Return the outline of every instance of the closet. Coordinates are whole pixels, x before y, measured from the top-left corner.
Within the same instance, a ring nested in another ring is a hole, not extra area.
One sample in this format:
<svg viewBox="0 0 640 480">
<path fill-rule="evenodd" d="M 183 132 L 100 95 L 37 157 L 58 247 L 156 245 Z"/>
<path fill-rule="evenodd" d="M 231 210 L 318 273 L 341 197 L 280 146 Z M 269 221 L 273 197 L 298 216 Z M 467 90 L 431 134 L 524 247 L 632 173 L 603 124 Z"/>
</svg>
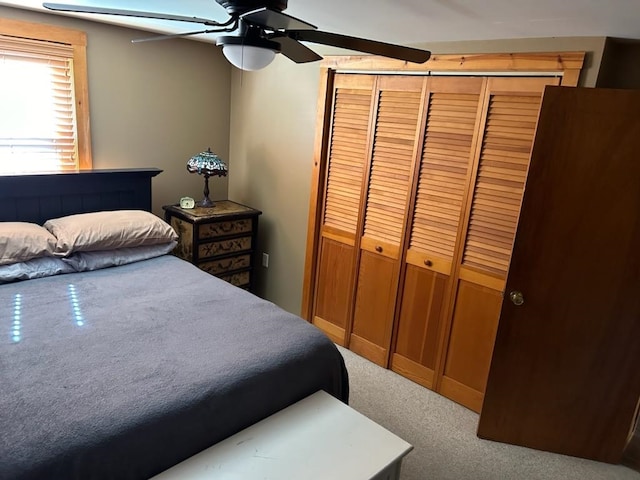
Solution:
<svg viewBox="0 0 640 480">
<path fill-rule="evenodd" d="M 575 85 L 584 54 L 521 54 L 519 63 L 501 56 L 476 58 L 439 57 L 427 62 L 456 74 L 425 75 L 388 60 L 379 63 L 394 73 L 341 73 L 331 64 L 323 72 L 319 110 L 319 123 L 310 214 L 303 305 L 303 315 L 341 345 L 479 412 L 487 378 L 542 94 L 546 85 Z M 472 73 L 481 68 L 489 70 L 491 60 L 496 71 L 510 70 L 511 75 Z M 371 60 L 349 60 L 358 67 L 371 69 Z M 513 75 L 518 68 L 527 74 Z"/>
</svg>

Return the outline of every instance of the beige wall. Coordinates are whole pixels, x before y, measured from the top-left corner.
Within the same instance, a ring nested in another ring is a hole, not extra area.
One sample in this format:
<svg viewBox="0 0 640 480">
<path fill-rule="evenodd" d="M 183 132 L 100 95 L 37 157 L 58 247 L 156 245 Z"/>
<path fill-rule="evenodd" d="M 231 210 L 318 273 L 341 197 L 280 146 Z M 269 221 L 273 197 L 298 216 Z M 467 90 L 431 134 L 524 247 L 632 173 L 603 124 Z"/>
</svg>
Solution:
<svg viewBox="0 0 640 480">
<path fill-rule="evenodd" d="M 229 133 L 231 69 L 218 48 L 211 44 L 181 39 L 131 45 L 130 39 L 150 36 L 149 33 L 81 20 L 0 6 L 0 17 L 63 26 L 85 31 L 87 35 L 88 76 L 93 162 L 94 168 L 119 168 L 158 167 L 165 171 L 153 180 L 153 196 L 154 212 L 161 215 L 161 205 L 176 202 L 181 196 L 190 195 L 197 199 L 202 197 L 203 179 L 186 171 L 186 160 L 209 147 L 225 159 L 229 159 Z M 215 179 L 210 182 L 213 198 L 227 198 L 227 179 Z"/>
<path fill-rule="evenodd" d="M 232 74 L 231 155 L 229 190 L 230 198 L 263 211 L 259 224 L 258 253 L 267 252 L 270 257 L 268 270 L 258 266 L 257 293 L 293 313 L 299 313 L 301 300 L 311 168 L 315 130 L 316 103 L 318 94 L 319 68 L 317 64 L 295 65 L 285 58 L 278 56 L 272 65 L 259 72 L 243 72 L 236 70 Z"/>
<path fill-rule="evenodd" d="M 319 78 L 319 64 L 297 65 L 279 56 L 272 65 L 262 71 L 249 73 L 234 70 L 232 77 L 231 141 L 230 146 L 231 164 L 229 190 L 230 198 L 263 210 L 257 251 L 270 253 L 269 269 L 259 268 L 258 293 L 291 312 L 300 313 L 306 241 L 308 207 L 313 153 Z M 423 45 L 436 53 L 485 53 L 527 51 L 589 51 L 580 84 L 594 87 L 605 41 L 603 37 L 581 38 L 560 38 L 448 43 Z"/>
</svg>

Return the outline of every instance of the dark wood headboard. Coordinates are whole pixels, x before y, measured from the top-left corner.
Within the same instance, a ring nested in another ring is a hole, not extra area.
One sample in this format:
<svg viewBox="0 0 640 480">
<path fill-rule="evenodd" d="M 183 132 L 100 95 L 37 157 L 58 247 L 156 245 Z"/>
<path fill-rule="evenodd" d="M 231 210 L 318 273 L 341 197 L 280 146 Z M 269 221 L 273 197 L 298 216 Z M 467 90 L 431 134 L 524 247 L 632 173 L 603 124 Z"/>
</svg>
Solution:
<svg viewBox="0 0 640 480">
<path fill-rule="evenodd" d="M 151 179 L 163 171 L 156 168 L 139 169 L 97 170 L 40 174 L 10 175 L 0 175 L 0 221 L 21 221 L 41 224 L 50 219 L 73 214 L 109 210 L 135 209 L 151 211 Z"/>
</svg>

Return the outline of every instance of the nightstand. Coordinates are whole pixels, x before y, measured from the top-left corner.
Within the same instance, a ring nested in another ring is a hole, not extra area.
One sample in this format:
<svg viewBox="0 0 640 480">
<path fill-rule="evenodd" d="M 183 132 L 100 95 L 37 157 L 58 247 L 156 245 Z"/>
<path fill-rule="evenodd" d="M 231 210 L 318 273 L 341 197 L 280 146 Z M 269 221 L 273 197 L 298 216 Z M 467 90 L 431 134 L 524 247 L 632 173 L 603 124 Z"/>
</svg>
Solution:
<svg viewBox="0 0 640 480">
<path fill-rule="evenodd" d="M 175 229 L 179 236 L 178 244 L 174 251 L 175 255 L 194 264 L 203 270 L 241 288 L 252 290 L 254 271 L 254 250 L 257 238 L 258 218 L 261 211 L 227 200 L 215 202 L 215 206 L 210 208 L 183 209 L 176 205 L 163 206 L 166 221 Z"/>
</svg>

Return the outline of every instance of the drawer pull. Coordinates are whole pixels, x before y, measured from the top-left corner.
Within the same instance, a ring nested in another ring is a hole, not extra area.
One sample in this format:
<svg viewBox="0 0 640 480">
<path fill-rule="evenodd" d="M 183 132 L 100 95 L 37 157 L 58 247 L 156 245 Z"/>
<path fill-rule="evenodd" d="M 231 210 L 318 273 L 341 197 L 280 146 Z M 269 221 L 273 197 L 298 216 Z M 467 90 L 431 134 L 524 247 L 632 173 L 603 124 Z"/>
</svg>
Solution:
<svg viewBox="0 0 640 480">
<path fill-rule="evenodd" d="M 424 260 L 424 265 L 428 267 L 432 267 L 433 266 L 433 262 L 432 261 L 427 259 L 428 260 Z"/>
<path fill-rule="evenodd" d="M 376 252 L 381 253 L 383 252 L 383 247 L 378 245 L 378 246 L 375 247 Z"/>
</svg>

